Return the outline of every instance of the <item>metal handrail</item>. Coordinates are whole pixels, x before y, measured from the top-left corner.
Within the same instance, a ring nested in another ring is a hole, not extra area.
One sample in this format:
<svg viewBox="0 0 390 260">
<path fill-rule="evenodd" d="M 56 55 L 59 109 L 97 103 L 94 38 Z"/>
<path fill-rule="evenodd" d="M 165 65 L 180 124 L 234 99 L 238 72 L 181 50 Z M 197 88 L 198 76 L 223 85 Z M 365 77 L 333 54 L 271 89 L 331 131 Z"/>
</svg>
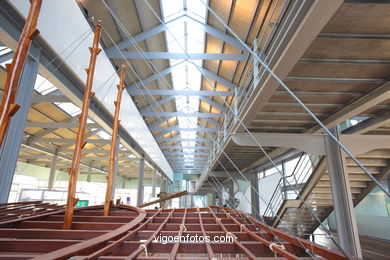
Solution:
<svg viewBox="0 0 390 260">
<path fill-rule="evenodd" d="M 316 155 L 310 155 L 302 153 L 297 163 L 294 168 L 293 172 L 291 174 L 280 179 L 266 208 L 263 215 L 268 216 L 274 217 L 282 204 L 284 200 L 288 199 L 286 192 L 286 188 L 291 188 L 297 192 L 300 192 L 302 184 L 304 184 L 310 176 L 318 163 L 319 163 L 320 156 Z M 290 182 L 286 185 L 284 185 L 286 179 L 293 177 L 294 179 L 293 183 Z"/>
</svg>

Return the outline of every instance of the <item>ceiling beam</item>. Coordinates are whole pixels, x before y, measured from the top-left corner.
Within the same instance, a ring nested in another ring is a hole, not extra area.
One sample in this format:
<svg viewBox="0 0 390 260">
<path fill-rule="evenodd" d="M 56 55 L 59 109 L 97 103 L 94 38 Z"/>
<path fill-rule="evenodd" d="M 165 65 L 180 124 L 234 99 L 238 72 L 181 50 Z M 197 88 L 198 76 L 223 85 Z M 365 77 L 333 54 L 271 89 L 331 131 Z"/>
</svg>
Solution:
<svg viewBox="0 0 390 260">
<path fill-rule="evenodd" d="M 43 143 L 72 143 L 72 144 L 76 142 L 76 139 L 70 138 L 38 138 L 34 140 L 34 142 Z M 87 143 L 92 143 L 94 144 L 99 143 L 104 143 L 108 144 L 111 143 L 111 140 L 97 139 L 85 139 L 87 140 L 83 140 Z"/>
<path fill-rule="evenodd" d="M 305 81 L 324 82 L 335 82 L 354 83 L 382 83 L 385 81 L 382 79 L 374 79 L 354 78 L 329 78 L 309 77 L 287 77 L 286 76 L 285 81 Z"/>
<path fill-rule="evenodd" d="M 205 102 L 221 111 L 222 112 L 226 112 L 227 109 L 222 105 L 218 103 L 207 97 L 203 96 L 199 96 L 199 98 L 200 100 Z"/>
<path fill-rule="evenodd" d="M 159 59 L 180 60 L 227 60 L 242 61 L 247 59 L 247 55 L 243 54 L 236 54 L 214 53 L 184 53 L 162 52 L 121 52 L 117 51 L 113 52 L 108 55 L 108 58 L 113 59 L 123 59 L 121 58 L 130 59 Z"/>
<path fill-rule="evenodd" d="M 68 122 L 26 122 L 26 127 L 35 128 L 55 129 L 64 128 L 78 128 L 78 123 Z M 100 128 L 100 126 L 98 124 L 94 123 L 88 123 L 87 126 L 87 128 Z"/>
<path fill-rule="evenodd" d="M 162 138 L 159 140 L 157 141 L 171 142 L 169 141 L 186 142 L 199 142 L 212 143 L 213 141 L 212 139 L 200 138 L 185 138 L 177 137 L 174 137 L 170 138 Z"/>
<path fill-rule="evenodd" d="M 379 85 L 368 93 L 351 103 L 347 105 L 342 106 L 340 110 L 333 114 L 322 122 L 329 128 L 331 128 L 342 122 L 359 114 L 374 106 L 375 106 L 387 100 L 390 94 L 390 81 L 388 80 L 384 83 Z M 314 127 L 307 131 L 307 133 L 317 133 L 322 132 L 322 128 L 318 126 L 314 126 Z"/>
<path fill-rule="evenodd" d="M 114 52 L 119 48 L 120 50 L 131 47 L 135 44 L 145 40 L 153 36 L 163 32 L 168 28 L 175 25 L 185 21 L 190 23 L 200 28 L 204 31 L 225 42 L 241 50 L 245 50 L 244 49 L 241 43 L 233 37 L 215 28 L 210 25 L 202 23 L 191 17 L 187 15 L 183 15 L 168 22 L 165 25 L 161 24 L 154 27 L 150 29 L 136 35 L 131 38 L 133 39 L 126 39 L 121 42 L 116 44 L 117 46 L 110 47 L 106 50 L 107 56 Z"/>
<path fill-rule="evenodd" d="M 32 100 L 31 102 L 35 104 L 38 103 L 60 103 L 71 102 L 69 98 L 67 96 L 63 95 L 50 95 L 52 94 L 45 95 L 41 95 L 35 94 L 33 95 L 32 96 Z M 0 94 L 0 99 L 2 98 L 2 94 Z"/>
<path fill-rule="evenodd" d="M 388 40 L 390 39 L 390 35 L 388 34 L 361 34 L 343 33 L 320 33 L 318 36 L 318 38 L 326 38 L 345 39 L 357 39 L 376 40 Z"/>
<path fill-rule="evenodd" d="M 165 132 L 178 131 L 190 131 L 203 132 L 212 133 L 220 131 L 220 129 L 214 128 L 205 128 L 201 127 L 193 128 L 173 127 L 154 127 L 149 129 L 152 131 L 161 131 Z"/>
<path fill-rule="evenodd" d="M 148 117 L 201 117 L 222 118 L 226 117 L 224 113 L 204 113 L 196 112 L 192 113 L 172 112 L 145 112 L 140 114 L 143 116 Z"/>
<path fill-rule="evenodd" d="M 160 145 L 160 148 L 163 149 L 185 149 L 183 148 L 191 149 L 195 149 L 210 150 L 210 147 L 206 146 L 199 145 L 195 146 L 188 146 L 174 145 L 170 146 L 166 145 Z"/>
<path fill-rule="evenodd" d="M 128 90 L 129 95 L 159 95 L 180 96 L 232 96 L 234 95 L 234 91 L 205 91 L 201 90 L 197 91 L 193 90 L 173 90 L 153 89 L 142 89 L 138 90 Z"/>
<path fill-rule="evenodd" d="M 163 98 L 144 108 L 140 110 L 140 113 L 152 111 L 154 109 L 160 106 L 169 102 L 175 98 L 175 96 L 167 96 Z"/>
<path fill-rule="evenodd" d="M 373 65 L 377 64 L 386 65 L 390 65 L 390 60 L 369 60 L 349 59 L 336 59 L 316 58 L 301 58 L 298 62 L 305 63 L 310 63 L 329 64 L 349 64 L 368 65 Z"/>
<path fill-rule="evenodd" d="M 357 124 L 346 129 L 341 133 L 345 134 L 363 134 L 370 131 L 374 130 L 382 126 L 389 125 L 390 123 L 390 111 L 389 111 L 375 117 L 371 118 L 370 118 L 360 122 Z"/>
<path fill-rule="evenodd" d="M 177 155 L 203 155 L 207 156 L 208 154 L 209 153 L 196 152 L 192 152 L 176 151 L 164 151 L 164 154 Z"/>
<path fill-rule="evenodd" d="M 51 133 L 57 129 L 50 128 L 48 129 L 46 129 L 42 132 L 34 135 L 27 138 L 28 142 L 34 142 L 34 140 L 45 136 Z M 76 118 L 76 116 L 72 117 L 61 122 L 65 123 L 69 123 L 73 122 Z"/>
<path fill-rule="evenodd" d="M 52 156 L 56 155 L 58 156 L 59 159 L 65 160 L 71 162 L 72 162 L 72 158 L 64 155 L 61 155 L 57 154 L 57 152 L 46 148 L 41 146 L 23 141 L 22 143 L 22 147 L 26 147 L 39 152 L 51 155 Z M 92 169 L 95 171 L 106 174 L 107 172 L 95 167 L 91 166 Z M 83 160 L 80 164 L 81 166 L 86 167 L 90 167 L 90 165 L 88 163 L 84 163 Z"/>
<path fill-rule="evenodd" d="M 6 62 L 11 59 L 13 58 L 13 53 L 14 52 L 10 51 L 6 53 L 5 53 L 0 56 L 0 63 L 2 63 Z"/>
<path fill-rule="evenodd" d="M 158 79 L 169 74 L 180 64 L 184 62 L 185 61 L 183 61 L 157 72 L 152 75 L 145 78 L 127 87 L 128 92 L 129 91 L 136 90 L 143 86 L 145 86 Z M 215 73 L 208 70 L 205 68 L 201 67 L 197 69 L 199 69 L 203 76 L 207 77 L 229 88 L 230 90 L 234 90 L 238 87 L 230 81 L 220 76 Z"/>
</svg>

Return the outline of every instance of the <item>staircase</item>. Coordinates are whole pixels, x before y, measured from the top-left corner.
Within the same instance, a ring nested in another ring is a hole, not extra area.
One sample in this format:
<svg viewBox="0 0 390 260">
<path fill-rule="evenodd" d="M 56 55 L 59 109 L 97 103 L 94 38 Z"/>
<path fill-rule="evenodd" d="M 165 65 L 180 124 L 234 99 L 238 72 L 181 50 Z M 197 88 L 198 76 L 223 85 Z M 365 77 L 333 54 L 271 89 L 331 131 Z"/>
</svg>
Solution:
<svg viewBox="0 0 390 260">
<path fill-rule="evenodd" d="M 318 157 L 305 155 L 306 159 L 301 158 L 298 162 L 292 175 L 299 178 L 306 177 L 296 182 L 290 181 L 290 185 L 283 185 L 283 178 L 277 187 L 264 215 L 268 220 L 269 224 L 283 230 L 289 229 L 293 232 L 303 237 L 307 237 L 315 231 L 319 225 L 313 214 L 314 213 L 321 222 L 325 220 L 333 210 L 333 202 L 329 176 L 325 157 Z M 372 190 L 376 187 L 375 183 L 353 162 L 351 158 L 346 158 L 347 170 L 348 171 L 354 207 Z M 390 172 L 390 149 L 380 149 L 371 151 L 367 153 L 357 156 L 357 158 L 379 181 L 383 180 Z M 310 208 L 312 212 L 298 199 L 294 190 L 299 193 L 300 196 Z M 308 168 L 306 160 L 311 160 L 312 164 Z M 294 176 L 286 176 L 291 180 Z M 286 196 L 286 191 L 291 194 Z M 273 207 L 273 212 L 269 209 Z M 281 217 L 277 219 L 276 215 Z"/>
</svg>

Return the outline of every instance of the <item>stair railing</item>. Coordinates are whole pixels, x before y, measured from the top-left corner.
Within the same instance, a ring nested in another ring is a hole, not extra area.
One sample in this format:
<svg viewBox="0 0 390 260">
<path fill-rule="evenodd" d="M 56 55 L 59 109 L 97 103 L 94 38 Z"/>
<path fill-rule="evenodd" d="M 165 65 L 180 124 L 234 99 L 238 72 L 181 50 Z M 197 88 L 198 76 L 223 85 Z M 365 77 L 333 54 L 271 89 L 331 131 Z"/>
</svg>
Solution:
<svg viewBox="0 0 390 260">
<path fill-rule="evenodd" d="M 321 156 L 315 155 L 310 155 L 302 153 L 297 162 L 292 173 L 291 174 L 280 179 L 263 214 L 264 216 L 273 218 L 285 200 L 297 198 L 297 192 L 299 193 L 310 176 L 318 163 L 319 163 Z"/>
</svg>

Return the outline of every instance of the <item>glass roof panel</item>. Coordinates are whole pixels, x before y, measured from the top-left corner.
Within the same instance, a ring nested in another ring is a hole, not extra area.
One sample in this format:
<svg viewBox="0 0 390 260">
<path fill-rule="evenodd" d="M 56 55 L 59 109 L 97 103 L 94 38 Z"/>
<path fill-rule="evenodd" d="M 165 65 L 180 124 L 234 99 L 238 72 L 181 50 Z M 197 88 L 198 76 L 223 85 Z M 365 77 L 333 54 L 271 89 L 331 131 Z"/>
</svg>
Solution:
<svg viewBox="0 0 390 260">
<path fill-rule="evenodd" d="M 168 52 L 175 53 L 203 53 L 205 42 L 205 32 L 197 27 L 188 22 L 184 18 L 182 22 L 167 29 L 166 36 Z M 202 66 L 202 61 L 198 60 L 185 61 L 179 64 L 177 59 L 170 59 L 170 66 L 177 64 L 171 74 L 172 77 L 173 89 L 178 90 L 199 91 L 201 86 L 201 74 L 195 65 Z M 206 8 L 200 0 L 162 0 L 162 6 L 164 17 L 164 21 L 167 22 L 184 14 L 186 14 L 203 23 L 206 23 Z M 199 97 L 195 96 L 178 96 L 175 98 L 176 104 L 176 108 L 178 112 L 187 113 L 195 113 L 199 111 Z M 183 148 L 184 156 L 187 158 L 184 163 L 189 166 L 193 164 L 195 141 L 180 141 Z M 183 128 L 197 128 L 198 122 L 198 118 L 193 116 L 189 117 L 181 116 L 178 119 L 178 127 Z M 180 137 L 183 139 L 196 139 L 197 135 L 196 131 L 180 131 Z"/>
</svg>

